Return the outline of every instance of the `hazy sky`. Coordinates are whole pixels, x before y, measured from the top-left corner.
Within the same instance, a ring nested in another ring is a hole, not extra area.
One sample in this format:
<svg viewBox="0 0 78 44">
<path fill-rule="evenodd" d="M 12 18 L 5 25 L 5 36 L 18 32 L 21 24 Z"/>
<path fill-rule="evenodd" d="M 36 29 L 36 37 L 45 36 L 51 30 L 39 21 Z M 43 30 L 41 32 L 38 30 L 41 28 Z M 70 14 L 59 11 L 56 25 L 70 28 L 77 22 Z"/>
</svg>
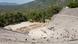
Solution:
<svg viewBox="0 0 78 44">
<path fill-rule="evenodd" d="M 0 0 L 0 2 L 6 2 L 13 3 L 17 3 L 19 4 L 26 3 L 34 0 Z"/>
</svg>

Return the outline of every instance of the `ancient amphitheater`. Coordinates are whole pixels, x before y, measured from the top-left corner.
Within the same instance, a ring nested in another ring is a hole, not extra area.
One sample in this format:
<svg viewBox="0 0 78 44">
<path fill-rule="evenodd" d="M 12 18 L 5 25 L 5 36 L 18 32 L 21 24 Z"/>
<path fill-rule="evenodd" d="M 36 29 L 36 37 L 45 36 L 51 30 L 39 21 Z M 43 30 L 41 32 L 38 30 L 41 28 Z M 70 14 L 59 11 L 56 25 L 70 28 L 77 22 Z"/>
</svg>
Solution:
<svg viewBox="0 0 78 44">
<path fill-rule="evenodd" d="M 57 14 L 53 16 L 51 21 L 48 23 L 43 23 L 33 22 L 35 23 L 27 22 L 23 22 L 19 24 L 6 26 L 4 28 L 0 28 L 0 44 L 78 44 L 78 8 L 65 8 L 62 10 Z"/>
</svg>

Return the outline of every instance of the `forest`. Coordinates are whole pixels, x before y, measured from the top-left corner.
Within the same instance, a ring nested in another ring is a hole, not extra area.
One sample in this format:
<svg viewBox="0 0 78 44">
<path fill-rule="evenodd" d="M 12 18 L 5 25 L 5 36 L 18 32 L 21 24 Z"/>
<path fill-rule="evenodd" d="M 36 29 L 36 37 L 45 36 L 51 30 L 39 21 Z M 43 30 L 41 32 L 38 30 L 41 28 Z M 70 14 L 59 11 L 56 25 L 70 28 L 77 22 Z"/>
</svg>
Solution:
<svg viewBox="0 0 78 44">
<path fill-rule="evenodd" d="M 62 10 L 61 9 L 67 6 L 71 8 L 75 8 L 78 7 L 78 0 L 69 0 L 71 1 L 65 0 L 60 0 L 62 1 L 58 0 L 51 0 L 53 1 L 47 0 L 36 0 L 34 1 L 26 4 L 15 6 L 7 6 L 9 7 L 5 6 L 0 6 L 0 27 L 2 27 L 12 24 L 14 24 L 26 21 L 35 22 L 44 22 L 45 24 L 46 20 L 50 20 L 52 16 L 58 13 L 60 13 L 58 12 Z M 53 2 L 53 3 L 52 4 L 52 2 Z M 63 5 L 62 6 L 62 4 L 63 4 Z"/>
</svg>

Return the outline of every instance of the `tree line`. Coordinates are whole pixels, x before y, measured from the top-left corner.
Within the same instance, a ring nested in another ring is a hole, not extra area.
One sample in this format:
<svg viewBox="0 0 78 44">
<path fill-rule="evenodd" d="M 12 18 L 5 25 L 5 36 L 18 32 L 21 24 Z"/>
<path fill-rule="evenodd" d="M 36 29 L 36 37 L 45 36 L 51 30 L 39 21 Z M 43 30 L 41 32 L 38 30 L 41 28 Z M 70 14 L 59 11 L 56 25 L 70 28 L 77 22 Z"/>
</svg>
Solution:
<svg viewBox="0 0 78 44">
<path fill-rule="evenodd" d="M 49 6 L 45 9 L 40 8 L 38 9 L 32 8 L 34 9 L 30 8 L 25 10 L 23 8 L 23 12 L 22 10 L 17 10 L 5 12 L 3 11 L 4 12 L 0 12 L 0 27 L 2 27 L 12 24 L 14 24 L 26 21 L 37 22 L 45 22 L 46 19 L 50 19 L 53 15 L 59 12 L 59 10 L 60 10 L 62 9 L 58 6 L 54 7 L 56 6 Z M 15 12 L 14 13 L 14 11 L 15 11 Z"/>
</svg>

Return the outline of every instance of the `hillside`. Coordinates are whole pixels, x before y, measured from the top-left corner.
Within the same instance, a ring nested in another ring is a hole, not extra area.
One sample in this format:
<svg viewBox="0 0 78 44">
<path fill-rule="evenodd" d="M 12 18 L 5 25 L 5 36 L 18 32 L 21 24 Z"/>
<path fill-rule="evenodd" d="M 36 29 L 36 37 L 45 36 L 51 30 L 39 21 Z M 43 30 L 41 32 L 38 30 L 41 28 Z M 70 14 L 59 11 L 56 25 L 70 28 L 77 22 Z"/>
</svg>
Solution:
<svg viewBox="0 0 78 44">
<path fill-rule="evenodd" d="M 28 10 L 31 9 L 44 9 L 44 11 L 47 7 L 48 9 L 48 6 L 56 6 L 65 7 L 68 3 L 69 2 L 72 0 L 34 0 L 34 1 L 27 3 L 21 4 L 19 5 L 15 3 L 11 3 L 3 2 L 0 4 L 0 9 L 2 9 L 6 12 L 5 10 L 10 10 L 8 11 L 12 10 L 11 11 L 13 10 L 18 11 L 22 10 L 21 11 L 27 10 L 28 8 Z M 10 8 L 11 9 L 9 9 L 9 8 Z"/>
<path fill-rule="evenodd" d="M 78 17 L 77 12 L 78 14 L 78 8 L 72 8 L 74 9 L 68 8 L 64 8 L 61 12 L 53 16 L 50 22 L 43 26 L 41 26 L 43 24 L 39 23 L 37 23 L 38 26 L 37 26 L 33 24 L 37 24 L 35 23 L 25 22 L 13 25 L 6 26 L 6 28 L 9 30 L 7 30 L 4 28 L 0 28 L 0 34 L 1 32 L 0 37 L 0 43 L 3 44 L 7 43 L 8 44 L 77 44 L 78 42 L 78 29 L 77 31 L 78 25 Z M 28 28 L 32 28 L 34 29 L 32 29 L 28 31 L 24 31 L 24 33 L 22 33 L 23 30 L 27 30 Z M 20 31 L 20 33 L 18 33 L 19 31 L 15 32 L 15 29 L 21 30 Z M 22 25 L 25 27 L 19 26 L 23 24 L 24 24 L 26 25 Z M 32 27 L 36 27 L 34 28 Z M 39 25 L 40 24 L 40 27 Z M 10 30 L 11 29 L 13 30 Z"/>
<path fill-rule="evenodd" d="M 60 6 L 61 4 L 61 7 L 66 6 L 66 5 L 68 2 L 68 0 L 36 0 L 29 3 L 23 4 L 19 7 L 28 8 L 38 8 L 36 9 L 42 8 L 46 8 L 51 5 L 53 6 L 54 5 L 59 5 Z"/>
<path fill-rule="evenodd" d="M 0 44 L 78 44 L 78 0 L 34 0 L 34 1 L 27 3 L 22 4 L 20 5 L 13 3 L 1 3 L 0 8 Z"/>
<path fill-rule="evenodd" d="M 42 7 L 40 8 L 45 7 L 47 7 L 49 5 L 58 5 L 56 4 L 61 5 L 63 6 L 69 1 L 65 0 L 37 0 L 27 3 L 19 5 L 15 3 L 11 3 L 3 2 L 0 4 L 1 5 L 4 5 L 3 9 L 4 8 L 8 6 L 5 5 L 9 5 L 8 7 L 13 6 L 16 5 L 17 5 L 17 8 L 37 8 Z M 63 4 L 64 5 L 62 5 L 62 4 Z M 2 6 L 0 6 L 0 7 L 1 7 Z"/>
<path fill-rule="evenodd" d="M 59 13 L 60 10 L 65 7 L 69 5 L 71 8 L 71 6 L 74 7 L 78 7 L 78 1 L 76 0 L 75 1 L 71 0 L 34 0 L 34 1 L 27 3 L 19 5 L 1 5 L 0 8 L 0 12 L 1 10 L 0 15 L 0 27 L 3 27 L 7 25 L 20 23 L 21 22 L 25 21 L 38 22 L 46 22 L 46 20 L 50 20 L 52 16 L 58 13 Z M 72 3 L 71 4 L 71 2 L 72 2 Z M 72 4 L 73 4 L 73 5 L 72 6 Z"/>
</svg>

